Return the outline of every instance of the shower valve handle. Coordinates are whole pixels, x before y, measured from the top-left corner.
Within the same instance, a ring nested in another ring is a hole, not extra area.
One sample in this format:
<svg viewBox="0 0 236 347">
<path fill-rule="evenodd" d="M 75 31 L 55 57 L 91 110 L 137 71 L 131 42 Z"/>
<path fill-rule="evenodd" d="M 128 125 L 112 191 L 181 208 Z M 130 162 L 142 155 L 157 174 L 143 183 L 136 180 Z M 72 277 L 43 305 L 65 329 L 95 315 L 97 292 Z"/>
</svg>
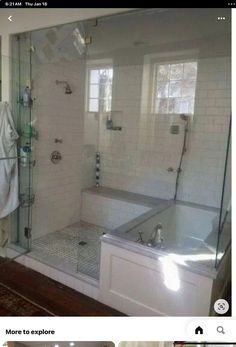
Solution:
<svg viewBox="0 0 236 347">
<path fill-rule="evenodd" d="M 168 170 L 166 171 L 170 172 L 174 172 L 174 168 L 172 167 L 170 167 L 166 169 Z"/>
<path fill-rule="evenodd" d="M 63 143 L 63 139 L 55 138 L 54 142 L 57 143 Z"/>
<path fill-rule="evenodd" d="M 180 168 L 175 169 L 172 167 L 167 168 L 167 171 L 170 172 L 175 172 L 179 173 L 183 170 Z"/>
</svg>

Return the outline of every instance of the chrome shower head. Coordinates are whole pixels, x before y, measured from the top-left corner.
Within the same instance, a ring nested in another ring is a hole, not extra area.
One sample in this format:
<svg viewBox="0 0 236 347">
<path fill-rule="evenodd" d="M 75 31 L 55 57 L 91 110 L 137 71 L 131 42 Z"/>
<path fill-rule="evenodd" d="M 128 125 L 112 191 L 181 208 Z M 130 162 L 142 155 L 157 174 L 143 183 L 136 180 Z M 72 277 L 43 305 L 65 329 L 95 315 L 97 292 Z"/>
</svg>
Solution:
<svg viewBox="0 0 236 347">
<path fill-rule="evenodd" d="M 65 89 L 65 94 L 72 94 L 72 91 L 68 83 L 67 82 Z"/>
<path fill-rule="evenodd" d="M 64 84 L 65 86 L 65 94 L 72 94 L 72 91 L 67 81 L 61 81 L 57 80 L 55 81 L 57 85 L 60 84 Z"/>
<path fill-rule="evenodd" d="M 189 121 L 189 115 L 184 114 L 180 114 L 180 118 L 185 121 Z"/>
</svg>

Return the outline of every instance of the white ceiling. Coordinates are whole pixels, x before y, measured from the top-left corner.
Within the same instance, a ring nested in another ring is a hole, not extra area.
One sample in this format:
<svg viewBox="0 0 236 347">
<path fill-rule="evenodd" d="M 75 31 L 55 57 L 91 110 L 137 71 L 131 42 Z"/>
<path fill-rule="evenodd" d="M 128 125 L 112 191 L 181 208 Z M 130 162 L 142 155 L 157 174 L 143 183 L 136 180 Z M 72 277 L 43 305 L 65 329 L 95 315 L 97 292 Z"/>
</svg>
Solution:
<svg viewBox="0 0 236 347">
<path fill-rule="evenodd" d="M 150 51 L 152 48 L 185 42 L 207 39 L 212 39 L 220 42 L 222 36 L 229 35 L 231 28 L 231 9 L 178 9 L 150 9 L 130 11 L 129 12 L 100 17 L 97 20 L 97 25 L 92 21 L 76 22 L 69 24 L 33 31 L 31 34 L 32 43 L 36 46 L 36 55 L 41 63 L 51 61 L 45 52 L 51 53 L 53 63 L 57 60 L 73 60 L 81 57 L 74 45 L 75 38 L 73 34 L 74 29 L 77 28 L 83 37 L 91 37 L 92 43 L 87 46 L 87 56 L 112 55 L 112 52 L 122 52 L 123 55 L 126 49 L 128 56 L 130 50 L 135 50 L 135 55 L 137 50 Z M 223 21 L 218 20 L 219 16 L 227 18 Z"/>
</svg>

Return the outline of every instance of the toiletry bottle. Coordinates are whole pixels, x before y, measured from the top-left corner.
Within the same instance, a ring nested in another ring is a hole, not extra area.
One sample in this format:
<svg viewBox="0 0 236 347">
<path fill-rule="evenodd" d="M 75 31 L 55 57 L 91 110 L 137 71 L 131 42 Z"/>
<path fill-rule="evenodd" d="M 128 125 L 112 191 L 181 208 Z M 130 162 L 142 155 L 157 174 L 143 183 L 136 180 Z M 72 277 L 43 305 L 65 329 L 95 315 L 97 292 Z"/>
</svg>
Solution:
<svg viewBox="0 0 236 347">
<path fill-rule="evenodd" d="M 30 159 L 31 147 L 29 143 L 26 143 L 25 145 L 20 148 L 20 162 L 22 167 L 26 167 L 27 165 L 30 161 Z"/>
<path fill-rule="evenodd" d="M 24 89 L 22 96 L 22 103 L 24 107 L 29 107 L 31 103 L 30 90 L 30 89 L 27 85 Z"/>
<path fill-rule="evenodd" d="M 113 122 L 111 118 L 111 117 L 108 116 L 106 122 L 106 128 L 108 129 L 112 129 L 113 127 Z"/>
<path fill-rule="evenodd" d="M 25 137 L 26 138 L 31 138 L 33 134 L 33 129 L 31 125 L 30 124 L 29 122 L 28 124 L 23 127 L 21 131 L 21 135 Z"/>
</svg>

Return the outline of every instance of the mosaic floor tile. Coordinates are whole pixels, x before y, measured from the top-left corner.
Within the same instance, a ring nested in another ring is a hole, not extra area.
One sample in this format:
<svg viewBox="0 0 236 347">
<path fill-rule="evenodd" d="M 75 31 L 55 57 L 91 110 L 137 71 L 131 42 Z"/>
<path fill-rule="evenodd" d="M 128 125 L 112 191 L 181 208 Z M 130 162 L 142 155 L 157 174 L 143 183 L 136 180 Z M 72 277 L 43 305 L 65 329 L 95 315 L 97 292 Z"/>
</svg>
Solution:
<svg viewBox="0 0 236 347">
<path fill-rule="evenodd" d="M 82 273 L 99 280 L 100 247 L 100 237 L 109 230 L 108 229 L 84 222 L 79 222 L 61 230 L 50 233 L 33 241 L 32 244 L 32 250 L 30 253 L 31 256 L 40 260 L 40 259 L 47 263 L 65 270 L 76 273 Z"/>
</svg>

